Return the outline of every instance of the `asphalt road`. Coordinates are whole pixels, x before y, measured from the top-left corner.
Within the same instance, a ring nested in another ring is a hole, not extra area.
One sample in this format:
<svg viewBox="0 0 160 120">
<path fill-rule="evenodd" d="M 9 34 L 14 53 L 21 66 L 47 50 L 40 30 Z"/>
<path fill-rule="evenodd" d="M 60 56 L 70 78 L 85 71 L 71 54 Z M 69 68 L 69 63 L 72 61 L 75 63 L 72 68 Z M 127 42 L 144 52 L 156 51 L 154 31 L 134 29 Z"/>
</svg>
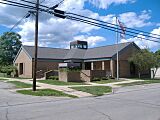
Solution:
<svg viewBox="0 0 160 120">
<path fill-rule="evenodd" d="M 53 97 L 41 97 L 25 96 L 11 91 L 12 86 L 7 83 L 0 82 L 0 120 L 160 120 L 160 84 L 149 85 L 143 86 L 137 86 L 121 88 L 117 90 L 115 94 L 112 94 L 99 97 L 95 97 L 76 99 L 57 98 Z"/>
</svg>

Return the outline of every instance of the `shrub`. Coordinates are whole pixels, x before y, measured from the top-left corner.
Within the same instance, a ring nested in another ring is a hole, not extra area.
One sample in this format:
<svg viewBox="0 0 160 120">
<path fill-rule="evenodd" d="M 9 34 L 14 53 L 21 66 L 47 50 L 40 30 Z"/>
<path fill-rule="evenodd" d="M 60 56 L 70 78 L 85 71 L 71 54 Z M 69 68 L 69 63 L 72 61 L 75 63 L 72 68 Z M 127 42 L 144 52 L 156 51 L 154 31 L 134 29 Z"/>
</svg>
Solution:
<svg viewBox="0 0 160 120">
<path fill-rule="evenodd" d="M 108 77 L 102 77 L 102 80 L 108 80 Z"/>
<path fill-rule="evenodd" d="M 49 79 L 54 80 L 58 80 L 59 79 L 58 76 L 50 76 Z"/>
<path fill-rule="evenodd" d="M 62 68 L 61 67 L 60 72 L 80 72 L 82 70 L 79 68 Z"/>
<path fill-rule="evenodd" d="M 16 72 L 17 68 L 15 66 L 11 65 L 7 66 L 3 66 L 0 68 L 0 72 L 5 73 L 10 76 L 11 76 L 12 72 L 14 74 Z"/>
<path fill-rule="evenodd" d="M 91 80 L 93 81 L 100 81 L 102 79 L 100 78 L 96 78 L 96 77 Z"/>
</svg>

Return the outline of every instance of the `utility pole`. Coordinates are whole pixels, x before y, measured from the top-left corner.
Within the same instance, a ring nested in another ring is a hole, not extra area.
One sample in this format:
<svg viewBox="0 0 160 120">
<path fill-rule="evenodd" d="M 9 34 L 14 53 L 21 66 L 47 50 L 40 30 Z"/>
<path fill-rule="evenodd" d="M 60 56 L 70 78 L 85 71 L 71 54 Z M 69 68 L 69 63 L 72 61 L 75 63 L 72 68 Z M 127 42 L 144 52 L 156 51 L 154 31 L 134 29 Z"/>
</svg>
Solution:
<svg viewBox="0 0 160 120">
<path fill-rule="evenodd" d="M 119 80 L 119 53 L 118 40 L 118 18 L 116 16 L 116 23 L 117 27 L 116 34 L 116 42 L 117 56 L 117 80 Z"/>
<path fill-rule="evenodd" d="M 35 27 L 35 53 L 34 60 L 34 64 L 33 73 L 34 71 L 33 78 L 33 91 L 36 91 L 36 83 L 37 69 L 37 61 L 38 47 L 38 26 L 39 12 L 39 0 L 37 0 L 36 7 L 36 14 Z"/>
</svg>

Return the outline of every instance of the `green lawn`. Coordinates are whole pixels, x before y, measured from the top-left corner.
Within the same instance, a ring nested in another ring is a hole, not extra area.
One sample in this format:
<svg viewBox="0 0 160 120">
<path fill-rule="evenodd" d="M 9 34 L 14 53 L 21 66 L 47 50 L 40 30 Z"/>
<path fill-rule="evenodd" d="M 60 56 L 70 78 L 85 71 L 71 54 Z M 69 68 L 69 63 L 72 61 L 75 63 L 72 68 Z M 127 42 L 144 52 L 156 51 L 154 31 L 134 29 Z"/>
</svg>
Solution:
<svg viewBox="0 0 160 120">
<path fill-rule="evenodd" d="M 124 80 L 120 80 L 110 79 L 108 80 L 104 80 L 96 81 L 92 81 L 93 83 L 104 84 L 116 82 L 120 82 Z"/>
<path fill-rule="evenodd" d="M 31 78 L 27 78 L 19 77 L 15 77 L 15 79 L 23 79 L 21 80 L 28 79 L 33 79 Z"/>
<path fill-rule="evenodd" d="M 82 87 L 70 87 L 70 88 L 80 91 L 86 92 L 92 94 L 96 96 L 100 96 L 106 94 L 104 93 L 108 93 L 112 92 L 112 88 L 108 86 L 86 86 Z"/>
<path fill-rule="evenodd" d="M 85 83 L 81 82 L 66 82 L 55 80 L 39 80 L 38 82 L 49 84 L 54 85 L 63 85 L 61 86 L 66 85 L 85 85 Z"/>
<path fill-rule="evenodd" d="M 160 83 L 160 80 L 143 80 L 145 81 L 140 81 L 129 83 L 117 84 L 118 85 L 123 86 L 127 86 L 140 85 L 147 84 Z"/>
<path fill-rule="evenodd" d="M 29 84 L 17 81 L 8 81 L 8 83 L 11 83 L 15 85 L 17 89 L 18 88 L 28 88 L 32 87 L 32 84 Z"/>
<path fill-rule="evenodd" d="M 146 78 L 140 78 L 142 79 L 138 78 L 129 78 L 127 79 L 138 80 L 160 80 L 160 79 L 156 79 Z"/>
<path fill-rule="evenodd" d="M 49 96 L 64 97 L 68 97 L 77 98 L 77 96 L 69 95 L 64 93 L 60 91 L 49 89 L 38 89 L 37 91 L 27 90 L 19 90 L 16 92 L 23 94 L 37 96 Z"/>
</svg>

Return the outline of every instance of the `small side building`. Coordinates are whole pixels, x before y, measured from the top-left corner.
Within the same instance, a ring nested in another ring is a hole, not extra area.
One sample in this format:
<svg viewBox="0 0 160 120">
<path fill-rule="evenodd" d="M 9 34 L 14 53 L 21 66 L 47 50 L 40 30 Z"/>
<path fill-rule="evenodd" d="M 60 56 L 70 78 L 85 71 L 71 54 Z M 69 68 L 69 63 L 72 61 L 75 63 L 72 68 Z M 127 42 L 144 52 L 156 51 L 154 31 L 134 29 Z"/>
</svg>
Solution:
<svg viewBox="0 0 160 120">
<path fill-rule="evenodd" d="M 160 66 L 158 69 L 154 68 L 151 69 L 151 78 L 160 79 Z M 155 77 L 154 75 L 155 73 Z M 154 76 L 154 77 L 153 78 L 153 76 Z"/>
</svg>

